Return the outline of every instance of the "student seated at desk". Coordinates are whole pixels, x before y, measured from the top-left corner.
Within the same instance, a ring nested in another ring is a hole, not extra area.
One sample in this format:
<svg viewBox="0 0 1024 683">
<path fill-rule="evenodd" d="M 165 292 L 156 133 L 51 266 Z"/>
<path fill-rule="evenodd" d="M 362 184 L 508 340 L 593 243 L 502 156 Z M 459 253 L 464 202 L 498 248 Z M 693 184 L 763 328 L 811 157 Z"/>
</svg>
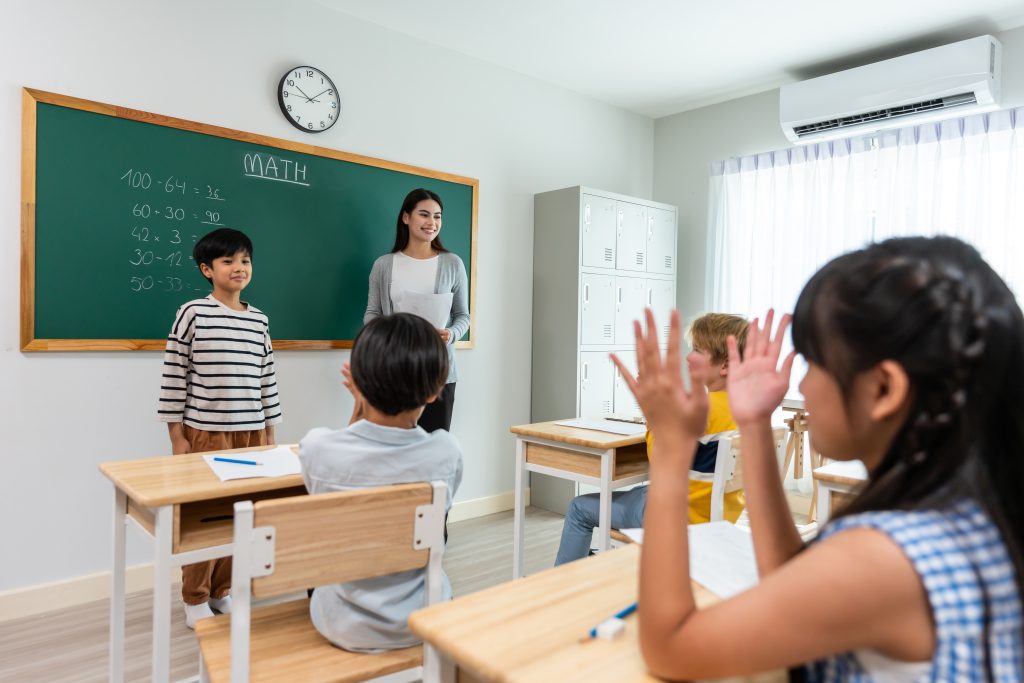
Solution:
<svg viewBox="0 0 1024 683">
<path fill-rule="evenodd" d="M 356 336 L 350 362 L 343 371 L 346 385 L 356 401 L 348 428 L 337 430 L 314 428 L 301 440 L 299 455 L 307 488 L 311 494 L 440 479 L 447 484 L 447 510 L 462 478 L 462 453 L 456 440 L 444 429 L 429 433 L 416 424 L 427 403 L 435 400 L 444 387 L 448 374 L 448 357 L 444 342 L 427 320 L 405 312 L 371 319 Z M 310 605 L 311 620 L 317 630 L 335 645 L 351 651 L 368 652 L 409 647 L 420 642 L 407 628 L 408 614 L 425 605 L 425 568 L 363 580 L 315 588 Z M 451 600 L 451 586 L 444 575 L 442 600 Z"/>
<path fill-rule="evenodd" d="M 679 484 L 708 413 L 704 391 L 686 392 L 680 374 L 678 314 L 673 314 L 668 350 L 663 359 L 655 336 L 636 329 L 639 378 L 634 379 L 616 359 L 656 438 L 641 557 L 638 615 L 641 648 L 651 673 L 665 679 L 715 679 L 786 667 L 803 667 L 804 681 L 832 683 L 1010 682 L 1024 680 L 1021 583 L 1024 578 L 1024 514 L 1020 491 L 1024 469 L 1024 318 L 1012 292 L 973 248 L 955 238 L 895 238 L 833 259 L 811 278 L 798 299 L 793 320 L 794 352 L 778 365 L 788 315 L 773 335 L 771 310 L 762 327 L 754 320 L 742 361 L 730 344 L 729 401 L 743 440 L 742 456 L 760 584 L 709 608 L 697 609 L 691 585 L 684 488 Z M 837 460 L 861 459 L 870 471 L 867 484 L 806 549 L 793 526 L 776 463 L 770 418 L 786 393 L 795 352 L 809 362 L 800 389 L 806 400 L 811 443 L 823 456 Z M 695 387 L 707 368 L 697 365 L 692 371 Z M 657 330 L 648 310 L 648 330 Z"/>
<path fill-rule="evenodd" d="M 694 320 L 689 331 L 693 351 L 687 356 L 688 364 L 705 357 L 710 368 L 705 382 L 711 407 L 704 435 L 700 439 L 689 475 L 689 523 L 703 523 L 710 521 L 712 479 L 716 463 L 719 437 L 737 428 L 729 409 L 726 385 L 729 369 L 726 340 L 731 336 L 737 339 L 742 353 L 749 325 L 748 321 L 739 316 L 709 312 Z M 569 505 L 555 562 L 556 566 L 584 557 L 589 553 L 594 528 L 599 524 L 599 493 L 576 496 Z M 611 526 L 615 528 L 634 528 L 643 526 L 648 485 L 640 485 L 629 490 L 612 492 Z M 724 494 L 724 517 L 734 523 L 746 505 L 742 489 Z M 647 455 L 652 452 L 653 435 L 647 432 Z"/>
</svg>

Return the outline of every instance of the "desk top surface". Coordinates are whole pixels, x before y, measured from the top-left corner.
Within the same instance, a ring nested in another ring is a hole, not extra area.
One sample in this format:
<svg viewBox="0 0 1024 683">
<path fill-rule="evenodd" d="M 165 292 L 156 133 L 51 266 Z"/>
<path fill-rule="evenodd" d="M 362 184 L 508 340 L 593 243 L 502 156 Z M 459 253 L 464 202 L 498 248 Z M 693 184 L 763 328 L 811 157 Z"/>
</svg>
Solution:
<svg viewBox="0 0 1024 683">
<path fill-rule="evenodd" d="M 637 600 L 640 547 L 634 544 L 623 547 L 414 612 L 408 621 L 413 632 L 432 644 L 462 667 L 487 682 L 518 683 L 547 683 L 551 681 L 613 681 L 617 683 L 653 682 L 658 680 L 648 674 L 639 649 L 637 615 L 628 616 L 624 636 L 612 641 L 581 639 L 591 628 Z M 696 604 L 704 607 L 718 600 L 712 593 L 694 584 Z M 778 683 L 786 679 L 782 672 L 744 680 Z"/>
<path fill-rule="evenodd" d="M 203 454 L 214 453 L 247 452 L 270 449 L 275 446 L 215 451 L 184 455 L 166 456 L 102 463 L 99 467 L 100 471 L 131 499 L 144 507 L 150 508 L 264 491 L 269 491 L 305 485 L 301 474 L 284 476 L 241 479 L 222 482 L 202 458 Z"/>
<path fill-rule="evenodd" d="M 866 468 L 860 460 L 853 460 L 849 461 L 835 461 L 813 470 L 813 476 L 816 480 L 836 483 L 851 486 L 861 485 L 868 480 L 868 474 Z"/>
<path fill-rule="evenodd" d="M 510 427 L 512 433 L 522 437 L 536 437 L 567 444 L 599 449 L 617 448 L 642 443 L 646 440 L 644 433 L 633 435 L 624 435 L 556 424 L 555 421 L 544 422 Z"/>
</svg>

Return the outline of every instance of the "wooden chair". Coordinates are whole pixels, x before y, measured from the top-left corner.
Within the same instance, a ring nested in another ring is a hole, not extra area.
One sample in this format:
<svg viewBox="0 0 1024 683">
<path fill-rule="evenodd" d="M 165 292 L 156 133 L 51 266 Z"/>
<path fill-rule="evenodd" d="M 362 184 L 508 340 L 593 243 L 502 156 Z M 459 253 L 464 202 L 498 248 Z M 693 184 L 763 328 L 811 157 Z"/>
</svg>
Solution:
<svg viewBox="0 0 1024 683">
<path fill-rule="evenodd" d="M 743 488 L 742 463 L 740 456 L 740 437 L 737 431 L 729 435 L 723 435 L 718 442 L 718 451 L 712 481 L 712 488 L 710 506 L 710 521 L 722 521 L 724 517 L 724 498 L 726 493 L 730 493 Z M 786 429 L 779 427 L 772 430 L 777 457 L 781 454 L 786 434 Z"/>
<path fill-rule="evenodd" d="M 198 621 L 195 632 L 200 644 L 200 681 L 215 683 L 258 681 L 311 681 L 339 683 L 374 680 L 384 683 L 440 680 L 441 661 L 430 646 L 418 646 L 374 654 L 354 653 L 335 647 L 315 630 L 309 618 L 309 602 L 307 598 L 254 608 L 251 600 L 299 592 L 311 587 L 351 581 L 426 567 L 426 605 L 441 600 L 446 486 L 441 482 L 400 485 L 235 504 L 231 614 Z"/>
</svg>

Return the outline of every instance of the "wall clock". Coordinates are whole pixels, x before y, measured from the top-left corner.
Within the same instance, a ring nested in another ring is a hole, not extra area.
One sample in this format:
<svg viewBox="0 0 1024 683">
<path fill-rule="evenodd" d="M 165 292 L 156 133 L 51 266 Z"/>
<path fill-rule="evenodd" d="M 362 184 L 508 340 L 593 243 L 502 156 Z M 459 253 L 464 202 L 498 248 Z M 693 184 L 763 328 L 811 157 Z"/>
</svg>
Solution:
<svg viewBox="0 0 1024 683">
<path fill-rule="evenodd" d="M 309 66 L 297 66 L 285 73 L 279 82 L 278 99 L 282 112 L 291 124 L 307 133 L 316 133 L 326 131 L 338 121 L 340 110 L 340 99 L 337 89 L 329 77 L 319 69 Z"/>
</svg>

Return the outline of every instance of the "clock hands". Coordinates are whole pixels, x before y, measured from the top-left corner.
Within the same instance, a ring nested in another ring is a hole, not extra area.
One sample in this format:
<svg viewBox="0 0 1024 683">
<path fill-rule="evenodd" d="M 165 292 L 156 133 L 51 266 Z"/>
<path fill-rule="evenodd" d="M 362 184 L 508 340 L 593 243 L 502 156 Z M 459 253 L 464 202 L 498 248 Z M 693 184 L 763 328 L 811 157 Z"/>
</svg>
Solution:
<svg viewBox="0 0 1024 683">
<path fill-rule="evenodd" d="M 321 95 L 331 90 L 333 88 L 327 88 L 316 95 L 314 96 L 313 97 L 314 100 L 320 96 Z"/>
<path fill-rule="evenodd" d="M 295 87 L 299 90 L 303 97 L 305 97 L 308 102 L 314 102 L 314 98 L 310 98 L 300 87 L 296 85 Z"/>
</svg>

